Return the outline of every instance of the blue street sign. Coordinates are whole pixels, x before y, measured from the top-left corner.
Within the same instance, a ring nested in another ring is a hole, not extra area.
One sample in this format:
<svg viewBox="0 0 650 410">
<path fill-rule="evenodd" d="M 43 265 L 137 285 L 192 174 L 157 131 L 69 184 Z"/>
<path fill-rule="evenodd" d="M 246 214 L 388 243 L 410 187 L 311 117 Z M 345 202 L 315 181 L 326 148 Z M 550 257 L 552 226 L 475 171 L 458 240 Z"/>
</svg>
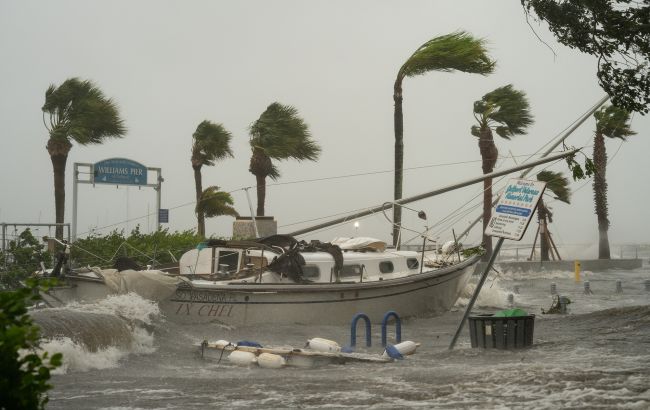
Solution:
<svg viewBox="0 0 650 410">
<path fill-rule="evenodd" d="M 106 184 L 129 185 L 147 185 L 147 168 L 143 165 L 137 162 L 123 158 L 111 158 L 94 163 L 94 183 Z"/>
<path fill-rule="evenodd" d="M 169 209 L 159 209 L 159 223 L 169 223 Z"/>
</svg>

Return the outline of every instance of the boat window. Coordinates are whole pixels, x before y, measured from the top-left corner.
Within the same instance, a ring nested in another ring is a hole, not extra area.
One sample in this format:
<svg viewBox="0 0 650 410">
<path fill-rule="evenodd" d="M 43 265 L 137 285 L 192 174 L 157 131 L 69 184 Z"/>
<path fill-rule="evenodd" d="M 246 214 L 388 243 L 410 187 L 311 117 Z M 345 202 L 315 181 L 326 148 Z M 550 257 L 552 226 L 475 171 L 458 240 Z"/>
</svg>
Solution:
<svg viewBox="0 0 650 410">
<path fill-rule="evenodd" d="M 408 258 L 407 261 L 407 267 L 410 269 L 416 269 L 419 267 L 419 263 L 418 259 L 414 258 Z"/>
<path fill-rule="evenodd" d="M 220 271 L 226 270 L 231 273 L 237 272 L 239 269 L 239 261 L 240 253 L 241 252 L 227 249 L 223 249 L 218 252 L 217 258 L 215 258 L 215 271 L 219 272 Z"/>
<path fill-rule="evenodd" d="M 394 272 L 394 266 L 392 262 L 390 261 L 382 261 L 384 262 L 380 262 L 379 267 L 380 272 L 383 273 L 390 273 Z"/>
<path fill-rule="evenodd" d="M 358 277 L 361 275 L 362 269 L 362 265 L 356 264 L 352 264 L 354 265 L 343 265 L 340 276 L 344 278 L 347 277 Z"/>
<path fill-rule="evenodd" d="M 316 280 L 320 278 L 320 270 L 318 266 L 312 265 L 307 265 L 302 267 L 303 275 L 304 279 Z"/>
</svg>

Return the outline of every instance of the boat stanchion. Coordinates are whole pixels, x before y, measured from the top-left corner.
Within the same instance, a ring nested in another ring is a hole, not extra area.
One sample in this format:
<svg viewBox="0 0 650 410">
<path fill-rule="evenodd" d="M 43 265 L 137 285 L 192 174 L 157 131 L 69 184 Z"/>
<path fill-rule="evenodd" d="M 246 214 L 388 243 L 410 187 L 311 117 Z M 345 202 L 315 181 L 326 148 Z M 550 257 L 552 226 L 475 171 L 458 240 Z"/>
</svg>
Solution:
<svg viewBox="0 0 650 410">
<path fill-rule="evenodd" d="M 622 282 L 620 279 L 618 280 L 616 280 L 616 293 L 619 294 L 623 293 Z"/>
<path fill-rule="evenodd" d="M 393 311 L 388 311 L 385 315 L 382 321 L 381 334 L 381 339 L 382 347 L 386 347 L 387 343 L 387 327 L 388 321 L 391 317 L 395 317 L 395 325 L 396 329 L 395 332 L 396 344 L 399 344 L 401 341 L 401 320 L 397 312 Z"/>
<path fill-rule="evenodd" d="M 584 284 L 584 294 L 589 295 L 593 294 L 593 293 L 590 287 L 590 283 L 589 281 L 585 281 Z"/>
<path fill-rule="evenodd" d="M 353 318 L 351 324 L 351 338 L 350 347 L 356 347 L 356 333 L 357 323 L 359 319 L 363 319 L 365 322 L 366 342 L 366 346 L 369 347 L 371 346 L 371 323 L 369 317 L 364 313 L 357 313 Z"/>
</svg>

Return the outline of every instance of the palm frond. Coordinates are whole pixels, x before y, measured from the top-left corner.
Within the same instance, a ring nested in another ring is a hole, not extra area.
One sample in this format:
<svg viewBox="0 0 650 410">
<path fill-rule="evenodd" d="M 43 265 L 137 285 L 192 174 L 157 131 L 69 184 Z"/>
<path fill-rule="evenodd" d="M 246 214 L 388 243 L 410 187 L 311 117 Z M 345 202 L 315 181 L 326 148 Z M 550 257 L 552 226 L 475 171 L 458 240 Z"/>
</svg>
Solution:
<svg viewBox="0 0 650 410">
<path fill-rule="evenodd" d="M 204 119 L 198 126 L 196 130 L 193 134 L 192 159 L 203 165 L 211 166 L 215 164 L 215 161 L 224 159 L 227 157 L 234 157 L 230 145 L 232 137 L 231 133 L 227 131 L 222 124 L 216 124 Z"/>
<path fill-rule="evenodd" d="M 291 106 L 274 102 L 261 114 L 260 118 L 253 123 L 250 128 L 250 143 L 252 147 L 260 147 L 271 158 L 280 160 L 291 159 L 316 161 L 322 149 L 311 137 L 308 125 L 299 117 L 297 109 Z"/>
<path fill-rule="evenodd" d="M 619 138 L 624 140 L 629 136 L 634 135 L 637 133 L 631 129 L 630 118 L 630 113 L 624 109 L 612 105 L 608 105 L 603 107 L 594 113 L 594 117 L 596 118 L 596 132 L 601 134 L 610 138 Z"/>
<path fill-rule="evenodd" d="M 208 218 L 216 217 L 225 215 L 237 217 L 239 215 L 232 205 L 234 204 L 232 197 L 229 193 L 220 191 L 218 186 L 210 186 L 203 191 L 199 200 L 196 206 L 195 211 L 197 214 L 202 213 Z"/>
<path fill-rule="evenodd" d="M 492 73 L 496 63 L 489 58 L 485 45 L 485 40 L 475 38 L 464 30 L 437 37 L 428 41 L 416 50 L 400 69 L 398 76 L 405 77 L 411 77 L 424 74 L 430 71 L 439 71 L 446 72 L 459 71 L 484 75 Z"/>
<path fill-rule="evenodd" d="M 546 182 L 547 189 L 551 191 L 557 199 L 566 203 L 570 203 L 570 199 L 571 193 L 569 189 L 569 180 L 560 172 L 556 172 L 545 170 L 538 173 L 537 176 L 538 181 Z"/>
<path fill-rule="evenodd" d="M 70 78 L 59 86 L 49 85 L 45 95 L 45 102 L 42 108 L 43 112 L 49 114 L 52 127 L 51 132 L 58 138 L 70 138 L 82 145 L 102 143 L 105 138 L 120 138 L 127 132 L 123 121 L 120 117 L 117 106 L 111 99 L 104 96 L 101 90 L 89 81 L 83 81 L 77 78 Z"/>
<path fill-rule="evenodd" d="M 506 139 L 511 139 L 513 136 L 527 133 L 527 129 L 533 122 L 533 118 L 525 92 L 513 89 L 512 83 L 508 85 L 498 88 L 484 95 L 481 100 L 474 102 L 474 112 L 482 122 L 490 124 L 498 124 L 494 129 L 499 136 Z"/>
</svg>

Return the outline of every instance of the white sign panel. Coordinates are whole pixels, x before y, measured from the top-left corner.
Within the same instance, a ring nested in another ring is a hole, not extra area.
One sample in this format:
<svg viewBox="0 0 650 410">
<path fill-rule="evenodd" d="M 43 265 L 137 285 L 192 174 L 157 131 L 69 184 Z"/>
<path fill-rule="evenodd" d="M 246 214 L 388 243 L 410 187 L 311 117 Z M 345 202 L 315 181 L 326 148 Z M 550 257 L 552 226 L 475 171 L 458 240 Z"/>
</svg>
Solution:
<svg viewBox="0 0 650 410">
<path fill-rule="evenodd" d="M 485 231 L 486 236 L 487 235 L 520 241 L 523 236 L 531 219 L 540 198 L 546 186 L 545 182 L 536 181 L 521 179 L 511 179 L 508 183 L 503 194 L 501 196 L 494 209 L 488 226 Z"/>
</svg>

